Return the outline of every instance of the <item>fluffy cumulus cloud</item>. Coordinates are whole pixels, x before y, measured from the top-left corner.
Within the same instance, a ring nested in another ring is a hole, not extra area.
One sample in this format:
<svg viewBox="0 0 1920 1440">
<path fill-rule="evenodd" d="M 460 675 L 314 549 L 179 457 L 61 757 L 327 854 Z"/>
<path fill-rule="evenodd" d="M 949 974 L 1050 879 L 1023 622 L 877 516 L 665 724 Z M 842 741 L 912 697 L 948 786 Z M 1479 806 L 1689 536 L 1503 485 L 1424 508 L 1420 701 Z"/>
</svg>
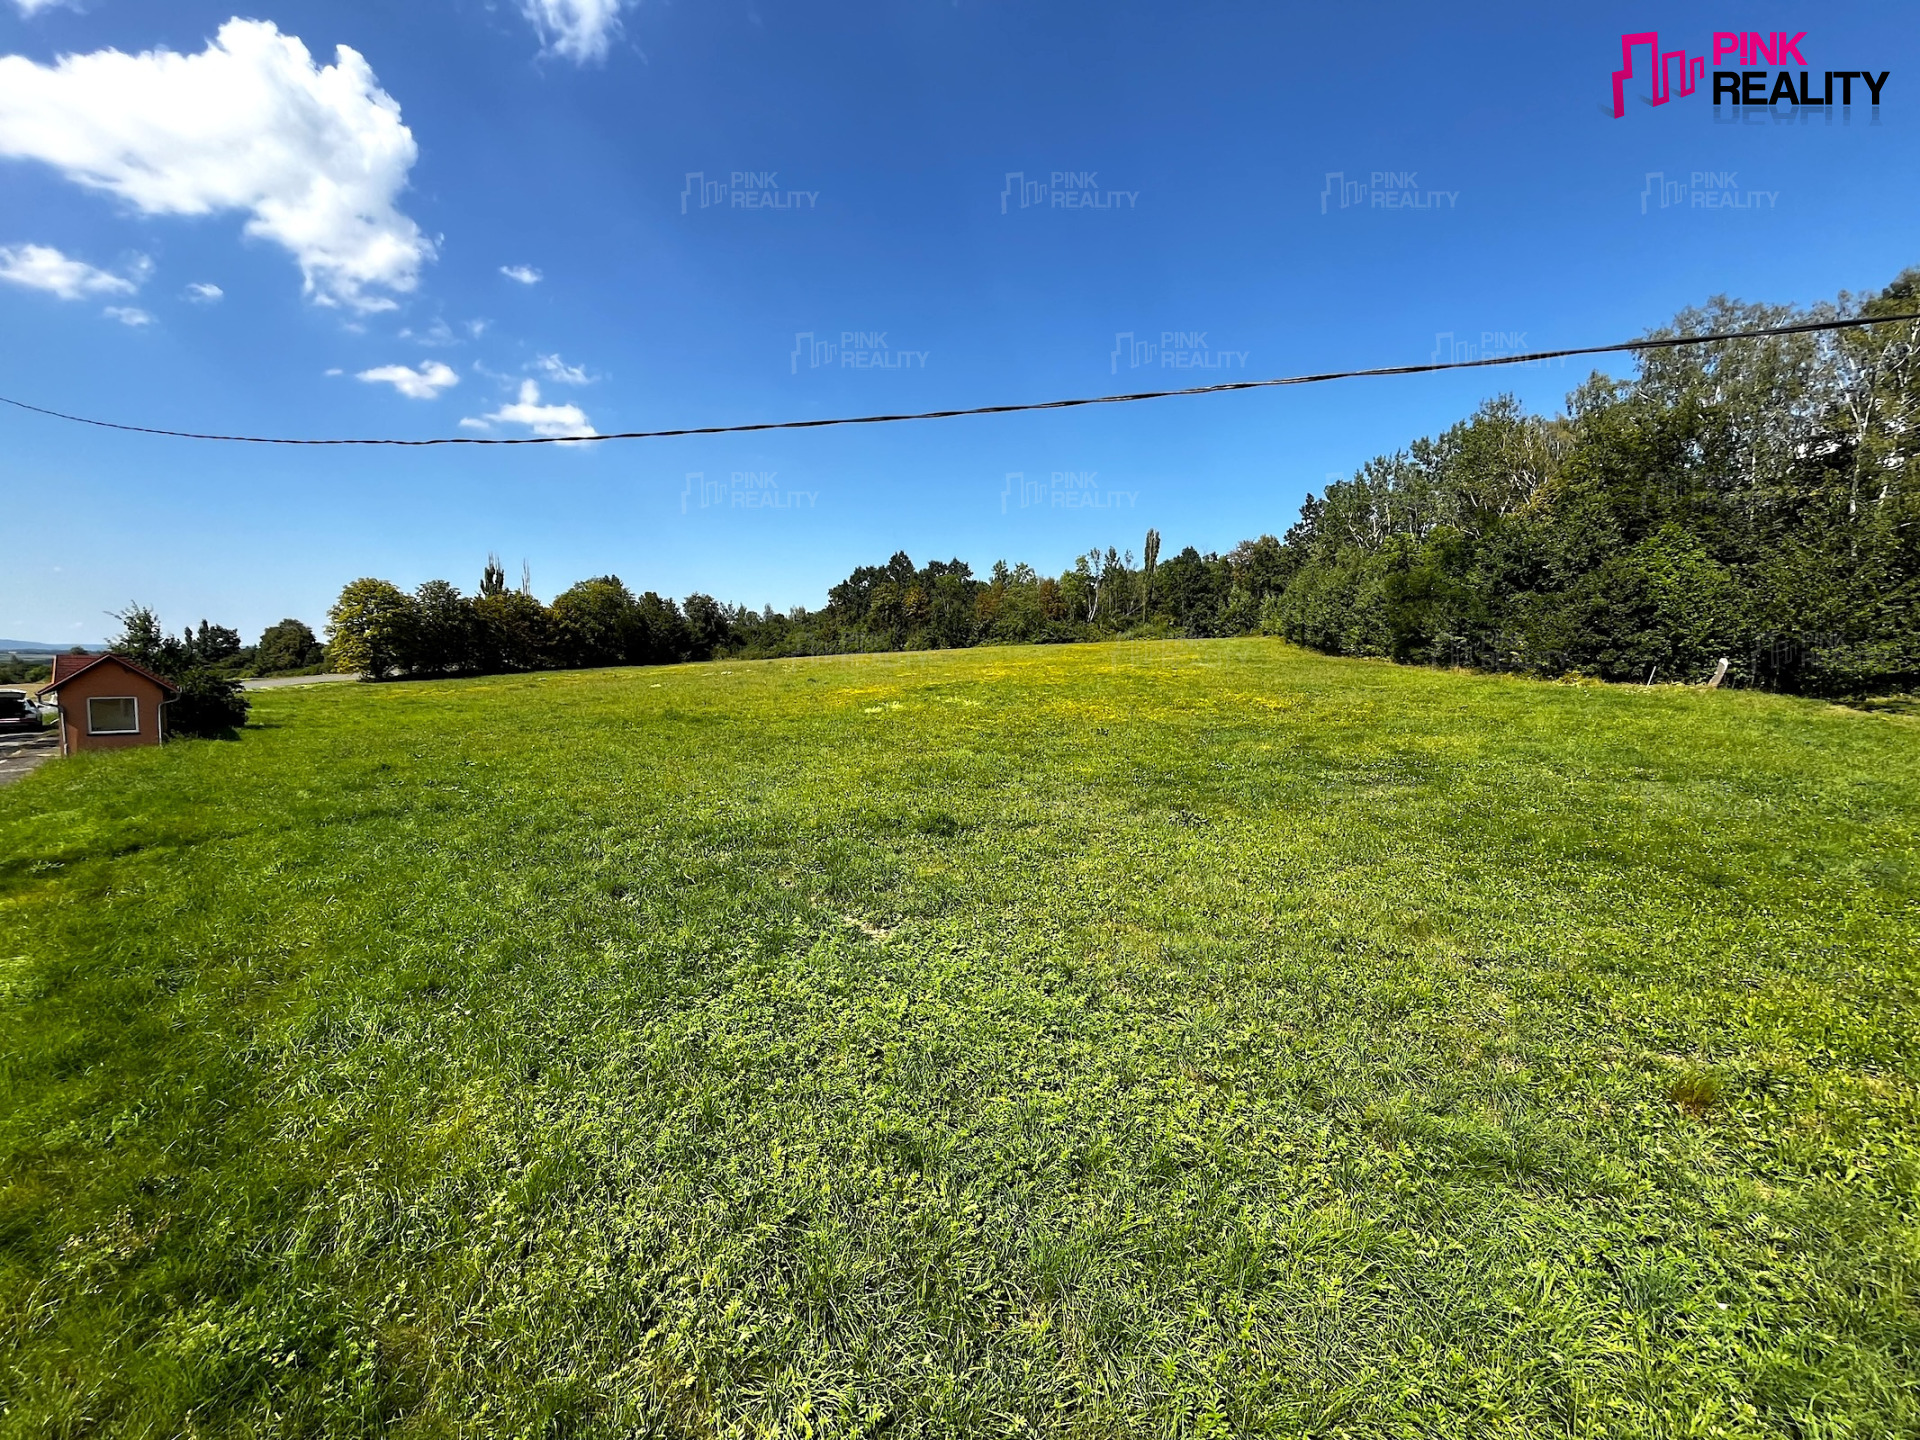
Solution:
<svg viewBox="0 0 1920 1440">
<path fill-rule="evenodd" d="M 529 379 L 521 382 L 517 402 L 504 405 L 499 410 L 478 418 L 464 418 L 460 423 L 467 428 L 486 430 L 497 424 L 525 426 L 540 437 L 589 437 L 597 434 L 583 411 L 576 405 L 542 404 L 538 383 Z"/>
<path fill-rule="evenodd" d="M 123 295 L 135 293 L 151 271 L 151 263 L 144 257 L 137 257 L 128 276 L 114 274 L 67 256 L 54 247 L 34 244 L 0 247 L 0 280 L 44 291 L 64 299 L 72 300 L 104 295 Z"/>
<path fill-rule="evenodd" d="M 138 307 L 124 306 L 109 306 L 104 308 L 103 314 L 127 326 L 137 328 L 153 323 L 153 316 L 148 312 Z"/>
<path fill-rule="evenodd" d="M 539 283 L 543 277 L 540 271 L 530 266 L 522 265 L 500 266 L 500 273 L 521 284 L 530 286 Z"/>
<path fill-rule="evenodd" d="M 434 246 L 396 205 L 418 151 L 411 133 L 361 54 L 340 45 L 333 65 L 318 67 L 303 42 L 267 22 L 234 18 L 196 55 L 157 50 L 130 55 L 112 49 L 64 57 L 47 67 L 20 56 L 0 56 L 0 155 L 44 161 L 81 185 L 114 195 L 146 214 L 180 216 L 245 211 L 247 234 L 280 244 L 296 257 L 314 299 L 364 312 L 395 307 L 387 292 L 410 292 Z"/>
<path fill-rule="evenodd" d="M 58 7 L 70 3 L 70 0 L 14 0 L 16 7 L 22 15 L 29 18 L 42 11 Z"/>
<path fill-rule="evenodd" d="M 459 382 L 459 375 L 448 366 L 438 361 L 428 361 L 418 369 L 403 365 L 389 365 L 358 372 L 357 377 L 362 382 L 391 384 L 401 395 L 415 399 L 431 399 Z"/>
<path fill-rule="evenodd" d="M 205 304 L 216 303 L 224 297 L 224 291 L 220 286 L 206 282 L 192 282 L 185 289 L 186 298 L 194 303 Z"/>
<path fill-rule="evenodd" d="M 621 33 L 619 14 L 625 0 L 522 0 L 523 11 L 538 33 L 546 50 L 580 64 L 604 59 L 612 43 Z"/>
</svg>

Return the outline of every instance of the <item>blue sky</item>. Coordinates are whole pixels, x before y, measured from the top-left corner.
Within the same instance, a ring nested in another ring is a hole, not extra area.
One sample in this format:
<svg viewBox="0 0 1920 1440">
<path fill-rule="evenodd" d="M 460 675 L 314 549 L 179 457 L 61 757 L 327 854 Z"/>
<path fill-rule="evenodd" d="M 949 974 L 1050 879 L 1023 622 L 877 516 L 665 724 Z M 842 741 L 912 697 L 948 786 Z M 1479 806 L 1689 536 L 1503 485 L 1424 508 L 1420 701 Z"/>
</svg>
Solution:
<svg viewBox="0 0 1920 1440">
<path fill-rule="evenodd" d="M 1920 257 L 1913 14 L 1909 5 L 1337 5 L 633 4 L 610 0 L 428 0 L 391 4 L 0 1 L 0 395 L 142 425 L 286 435 L 426 435 L 634 429 L 993 403 L 1604 341 L 1635 334 L 1714 294 L 1802 303 L 1881 285 Z M 473 585 L 490 549 L 544 596 L 600 572 L 673 595 L 814 606 L 848 569 L 893 552 L 1061 567 L 1092 544 L 1138 547 L 1146 527 L 1207 550 L 1289 525 L 1305 492 L 1507 390 L 1554 411 L 1584 366 L 1393 380 L 910 426 L 594 445 L 415 451 L 259 449 L 123 436 L 0 412 L 0 636 L 97 640 L 129 599 L 155 605 L 171 626 L 208 618 L 256 633 L 286 614 L 320 625 L 340 584 L 362 574 Z M 1713 110 L 1705 91 L 1651 107 L 1643 57 L 1622 119 L 1610 113 L 1622 33 L 1655 28 L 1665 48 L 1708 54 L 1716 29 L 1796 32 L 1809 70 L 1891 71 L 1877 110 Z"/>
</svg>

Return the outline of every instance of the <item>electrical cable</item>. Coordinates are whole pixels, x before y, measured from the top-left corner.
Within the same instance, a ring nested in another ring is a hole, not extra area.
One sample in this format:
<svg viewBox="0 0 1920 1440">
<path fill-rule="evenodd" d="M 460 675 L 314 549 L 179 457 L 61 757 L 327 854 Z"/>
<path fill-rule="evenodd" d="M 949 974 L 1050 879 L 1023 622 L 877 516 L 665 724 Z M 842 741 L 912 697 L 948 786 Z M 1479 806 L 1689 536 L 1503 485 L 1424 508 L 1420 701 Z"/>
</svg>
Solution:
<svg viewBox="0 0 1920 1440">
<path fill-rule="evenodd" d="M 1664 337 L 1478 359 L 1341 371 L 1229 382 L 1185 388 L 932 411 L 597 434 L 514 437 L 458 436 L 415 439 L 387 438 L 296 438 L 202 433 L 133 425 L 72 415 L 0 395 L 0 402 L 21 410 L 77 424 L 137 434 L 202 441 L 285 446 L 382 446 L 401 447 L 575 444 L 893 423 L 1053 410 L 1359 379 L 1522 364 L 1580 356 L 1656 350 L 1722 342 L 1844 330 L 1879 324 L 1920 320 L 1920 314 L 1842 318 L 1703 335 Z"/>
</svg>

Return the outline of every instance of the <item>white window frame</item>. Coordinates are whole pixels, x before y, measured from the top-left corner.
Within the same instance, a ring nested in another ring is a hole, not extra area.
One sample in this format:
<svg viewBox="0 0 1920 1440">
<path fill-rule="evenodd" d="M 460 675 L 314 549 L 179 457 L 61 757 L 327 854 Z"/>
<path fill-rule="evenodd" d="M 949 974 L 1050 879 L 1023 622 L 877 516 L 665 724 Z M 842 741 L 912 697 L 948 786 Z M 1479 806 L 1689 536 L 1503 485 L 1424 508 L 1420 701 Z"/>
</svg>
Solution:
<svg viewBox="0 0 1920 1440">
<path fill-rule="evenodd" d="M 88 730 L 88 735 L 137 735 L 141 732 L 139 709 L 139 702 L 137 696 L 91 696 L 86 699 Z M 93 708 L 96 702 L 103 701 L 128 702 L 133 708 L 133 724 L 131 729 L 100 729 L 95 726 Z"/>
</svg>

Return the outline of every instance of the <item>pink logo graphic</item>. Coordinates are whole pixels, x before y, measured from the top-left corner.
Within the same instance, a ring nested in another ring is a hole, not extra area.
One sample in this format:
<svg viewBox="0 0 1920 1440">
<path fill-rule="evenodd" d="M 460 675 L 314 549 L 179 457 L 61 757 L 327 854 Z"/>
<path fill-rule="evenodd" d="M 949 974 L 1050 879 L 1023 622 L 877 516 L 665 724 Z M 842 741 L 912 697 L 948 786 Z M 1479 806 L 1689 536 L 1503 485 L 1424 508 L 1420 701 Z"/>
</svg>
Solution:
<svg viewBox="0 0 1920 1440">
<path fill-rule="evenodd" d="M 1657 32 L 1624 34 L 1621 38 L 1622 67 L 1612 73 L 1614 118 L 1622 118 L 1625 113 L 1625 82 L 1634 78 L 1634 49 L 1640 46 L 1647 46 L 1651 63 L 1652 105 L 1665 105 L 1671 98 L 1671 66 L 1674 61 L 1680 61 L 1678 93 L 1683 96 L 1691 95 L 1705 72 L 1708 60 L 1703 56 L 1689 57 L 1683 49 L 1661 55 Z"/>
</svg>

